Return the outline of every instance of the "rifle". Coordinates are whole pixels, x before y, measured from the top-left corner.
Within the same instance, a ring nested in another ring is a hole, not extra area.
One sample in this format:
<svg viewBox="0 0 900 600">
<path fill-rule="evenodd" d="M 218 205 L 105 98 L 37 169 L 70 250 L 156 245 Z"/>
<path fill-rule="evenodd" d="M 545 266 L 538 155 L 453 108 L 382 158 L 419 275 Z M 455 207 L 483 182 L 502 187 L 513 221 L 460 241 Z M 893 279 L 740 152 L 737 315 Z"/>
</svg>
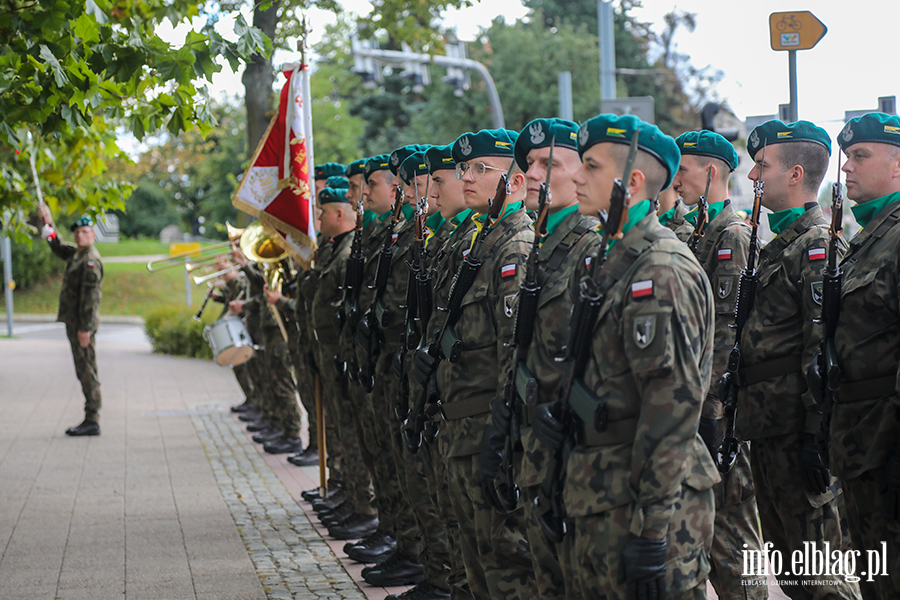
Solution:
<svg viewBox="0 0 900 600">
<path fill-rule="evenodd" d="M 452 281 L 447 307 L 441 310 L 447 313 L 436 340 L 418 348 L 417 352 L 424 351 L 437 361 L 446 359 L 454 363 L 458 361 L 462 350 L 462 345 L 453 329 L 461 314 L 463 298 L 472 285 L 483 261 L 480 255 L 484 239 L 491 230 L 506 206 L 511 176 L 516 164 L 514 158 L 508 172 L 501 176 L 493 199 L 489 200 L 489 210 L 482 228 L 476 235 L 469 252 L 466 255 Z M 423 385 L 412 411 L 402 432 L 403 440 L 409 452 L 416 453 L 421 447 L 425 416 L 425 408 L 430 398 L 434 398 L 437 393 L 435 365 L 428 382 Z"/>
<path fill-rule="evenodd" d="M 383 241 L 376 268 L 375 279 L 372 288 L 375 292 L 369 309 L 362 317 L 357 328 L 357 342 L 364 349 L 366 356 L 364 362 L 360 367 L 359 378 L 360 384 L 366 392 L 371 392 L 374 388 L 374 380 L 375 362 L 383 344 L 381 327 L 387 312 L 382 301 L 392 263 L 394 250 L 393 246 L 395 229 L 400 220 L 402 205 L 402 186 L 397 186 L 395 193 L 395 200 L 391 220 L 385 232 Z"/>
<path fill-rule="evenodd" d="M 518 405 L 520 401 L 529 406 L 534 406 L 537 402 L 537 391 L 534 379 L 528 376 L 523 384 L 526 390 L 523 398 L 516 385 L 520 367 L 527 374 L 525 364 L 533 335 L 538 301 L 542 287 L 538 279 L 538 266 L 541 244 L 547 233 L 546 223 L 551 203 L 551 197 L 549 189 L 555 140 L 555 135 L 551 140 L 546 178 L 540 187 L 534 239 L 526 264 L 525 276 L 520 288 L 513 336 L 511 344 L 514 358 L 508 381 L 504 389 L 505 402 L 510 414 L 509 428 L 504 434 L 505 439 L 503 452 L 499 473 L 500 482 L 495 485 L 500 506 L 507 512 L 514 512 L 519 498 L 519 490 L 515 483 L 513 456 L 515 450 L 521 446 L 521 441 Z"/>
<path fill-rule="evenodd" d="M 724 404 L 724 412 L 726 420 L 726 429 L 724 438 L 714 458 L 718 469 L 722 474 L 727 473 L 733 468 L 740 450 L 740 445 L 734 434 L 739 385 L 738 374 L 742 357 L 741 342 L 742 332 L 752 310 L 755 298 L 755 292 L 758 282 L 758 275 L 756 267 L 759 251 L 758 231 L 761 203 L 764 193 L 764 183 L 762 175 L 765 158 L 766 142 L 764 142 L 759 177 L 754 186 L 754 201 L 751 217 L 751 236 L 748 251 L 748 261 L 746 267 L 742 270 L 738 285 L 735 309 L 735 343 L 730 353 L 726 372 L 718 382 L 720 397 Z"/>
<path fill-rule="evenodd" d="M 597 257 L 591 265 L 591 275 L 583 278 L 579 285 L 579 297 L 573 309 L 569 338 L 564 361 L 571 365 L 563 386 L 557 389 L 557 398 L 552 407 L 558 418 L 570 432 L 573 428 L 574 416 L 569 399 L 575 389 L 585 387 L 581 382 L 588 362 L 594 327 L 605 298 L 606 292 L 614 282 L 607 279 L 605 269 L 610 239 L 621 239 L 630 201 L 628 187 L 638 147 L 638 131 L 634 131 L 623 176 L 614 182 L 607 214 L 598 213 L 603 227 L 603 234 Z M 553 453 L 547 474 L 534 501 L 534 507 L 539 517 L 539 522 L 544 533 L 551 542 L 560 544 L 567 532 L 565 521 L 566 513 L 562 497 L 565 483 L 565 465 L 575 443 L 570 434 L 562 447 Z M 601 431 L 606 428 L 606 417 L 605 404 L 599 403 L 592 422 L 586 422 L 585 427 L 593 427 Z"/>
<path fill-rule="evenodd" d="M 705 229 L 708 224 L 708 196 L 711 180 L 712 165 L 709 165 L 707 176 L 705 192 L 700 198 L 698 204 L 698 215 L 695 224 L 694 230 L 688 244 L 690 250 L 695 253 L 700 241 L 703 237 L 705 233 Z"/>
<path fill-rule="evenodd" d="M 354 332 L 359 320 L 359 298 L 364 271 L 365 261 L 362 245 L 362 236 L 364 211 L 361 198 L 357 200 L 356 208 L 357 216 L 355 232 L 350 254 L 347 262 L 343 287 L 342 288 L 343 294 L 341 302 L 335 311 L 334 322 L 335 328 L 339 336 L 345 324 Z M 347 361 L 343 361 L 336 355 L 335 364 L 340 378 L 346 373 L 354 382 L 358 376 L 358 366 L 355 359 L 355 352 Z"/>
<path fill-rule="evenodd" d="M 842 234 L 843 210 L 842 188 L 840 183 L 841 157 L 838 152 L 838 180 L 832 187 L 832 217 L 829 229 L 830 238 L 828 250 L 827 264 L 823 276 L 821 318 L 815 321 L 823 324 L 824 335 L 817 358 L 820 371 L 823 375 L 823 414 L 822 429 L 824 433 L 824 450 L 822 457 L 827 466 L 828 460 L 828 434 L 835 395 L 840 386 L 840 368 L 834 340 L 836 327 L 840 312 L 843 273 L 839 265 L 838 240 Z"/>
</svg>

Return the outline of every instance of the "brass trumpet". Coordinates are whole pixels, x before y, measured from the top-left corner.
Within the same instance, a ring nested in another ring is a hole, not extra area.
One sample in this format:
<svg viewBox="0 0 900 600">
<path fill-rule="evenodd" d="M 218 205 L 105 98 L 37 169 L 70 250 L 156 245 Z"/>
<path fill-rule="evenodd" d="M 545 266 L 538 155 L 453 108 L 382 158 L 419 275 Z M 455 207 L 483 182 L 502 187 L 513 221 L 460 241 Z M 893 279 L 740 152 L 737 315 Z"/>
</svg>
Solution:
<svg viewBox="0 0 900 600">
<path fill-rule="evenodd" d="M 270 289 L 280 291 L 285 274 L 279 263 L 288 256 L 288 251 L 277 244 L 264 229 L 261 222 L 255 221 L 243 230 L 240 240 L 240 250 L 248 259 L 261 265 L 265 279 Z M 268 304 L 285 341 L 289 338 L 280 312 L 274 305 Z"/>
<path fill-rule="evenodd" d="M 246 229 L 236 228 L 226 221 L 226 228 L 228 233 L 229 241 L 223 242 L 200 248 L 199 250 L 182 252 L 159 259 L 148 262 L 147 267 L 148 271 L 154 272 L 185 265 L 185 259 L 191 256 L 195 259 L 188 264 L 196 268 L 214 263 L 222 253 L 227 253 L 242 236 Z M 189 267 L 189 271 L 194 270 Z"/>
</svg>

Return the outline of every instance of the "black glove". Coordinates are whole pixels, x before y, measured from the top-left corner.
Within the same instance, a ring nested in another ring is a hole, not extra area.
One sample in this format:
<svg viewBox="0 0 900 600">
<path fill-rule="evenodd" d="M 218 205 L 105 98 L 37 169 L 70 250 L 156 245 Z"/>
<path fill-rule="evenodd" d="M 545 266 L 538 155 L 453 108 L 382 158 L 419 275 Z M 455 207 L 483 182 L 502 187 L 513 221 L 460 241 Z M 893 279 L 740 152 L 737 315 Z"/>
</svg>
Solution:
<svg viewBox="0 0 900 600">
<path fill-rule="evenodd" d="M 618 576 L 618 583 L 626 585 L 628 600 L 663 600 L 666 596 L 666 562 L 667 546 L 666 539 L 654 540 L 641 537 L 632 537 L 626 544 L 621 553 Z"/>
<path fill-rule="evenodd" d="M 505 512 L 498 498 L 494 481 L 499 472 L 503 456 L 505 436 L 497 432 L 491 424 L 485 427 L 481 454 L 479 458 L 479 481 L 484 495 L 488 502 L 498 511 Z"/>
<path fill-rule="evenodd" d="M 492 418 L 492 425 L 496 431 L 501 432 L 505 435 L 510 430 L 511 416 L 511 411 L 507 404 L 505 396 L 497 396 L 492 402 L 491 406 Z"/>
<path fill-rule="evenodd" d="M 416 350 L 413 361 L 413 374 L 415 379 L 419 385 L 424 386 L 431 377 L 437 367 L 439 360 L 428 351 L 431 346 Z"/>
<path fill-rule="evenodd" d="M 900 521 L 900 445 L 898 445 L 889 459 L 886 466 L 885 479 L 885 485 L 887 497 L 887 513 L 889 518 L 895 521 Z"/>
<path fill-rule="evenodd" d="M 705 444 L 709 451 L 711 456 L 715 458 L 718 447 L 718 423 L 717 419 L 709 417 L 701 417 L 700 419 L 698 431 Z"/>
<path fill-rule="evenodd" d="M 813 355 L 811 362 L 806 372 L 806 378 L 808 387 L 814 398 L 817 404 L 821 406 L 824 402 L 824 398 L 825 380 L 820 366 L 821 358 L 821 348 L 818 348 Z"/>
<path fill-rule="evenodd" d="M 800 453 L 800 464 L 803 470 L 806 481 L 807 490 L 811 493 L 816 494 L 824 494 L 827 490 L 830 481 L 830 473 L 821 458 L 815 438 L 814 434 L 804 433 Z"/>
<path fill-rule="evenodd" d="M 718 396 L 722 402 L 727 402 L 729 395 L 731 391 L 731 387 L 734 383 L 732 373 L 726 371 L 719 379 L 717 382 Z"/>
<path fill-rule="evenodd" d="M 562 447 L 565 441 L 566 437 L 563 424 L 552 414 L 552 404 L 546 403 L 537 406 L 532 421 L 533 431 L 538 439 L 551 450 L 556 451 Z"/>
</svg>

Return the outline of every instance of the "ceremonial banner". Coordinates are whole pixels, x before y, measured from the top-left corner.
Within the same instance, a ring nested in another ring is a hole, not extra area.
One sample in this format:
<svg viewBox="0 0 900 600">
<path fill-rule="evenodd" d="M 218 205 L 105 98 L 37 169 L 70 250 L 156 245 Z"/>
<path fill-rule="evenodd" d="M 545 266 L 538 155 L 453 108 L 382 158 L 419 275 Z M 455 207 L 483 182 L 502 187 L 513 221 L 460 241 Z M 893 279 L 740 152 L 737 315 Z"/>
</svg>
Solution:
<svg viewBox="0 0 900 600">
<path fill-rule="evenodd" d="M 313 170 L 312 125 L 308 65 L 284 65 L 282 70 L 287 79 L 280 95 L 279 107 L 256 151 L 233 199 L 233 205 L 242 211 L 259 218 L 268 232 L 305 268 L 309 268 L 316 245 L 314 208 L 315 202 L 311 174 Z"/>
</svg>

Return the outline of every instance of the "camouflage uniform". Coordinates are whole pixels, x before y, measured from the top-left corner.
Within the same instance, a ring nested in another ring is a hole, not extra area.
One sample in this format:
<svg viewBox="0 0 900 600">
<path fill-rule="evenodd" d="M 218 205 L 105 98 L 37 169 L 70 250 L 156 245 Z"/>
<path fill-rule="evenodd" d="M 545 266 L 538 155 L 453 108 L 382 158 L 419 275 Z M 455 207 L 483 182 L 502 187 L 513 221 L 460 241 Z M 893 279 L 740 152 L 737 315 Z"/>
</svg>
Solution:
<svg viewBox="0 0 900 600">
<path fill-rule="evenodd" d="M 292 354 L 298 394 L 301 402 L 307 414 L 308 426 L 308 446 L 318 447 L 318 426 L 316 412 L 315 387 L 315 374 L 310 363 L 310 356 L 314 349 L 313 336 L 309 327 L 307 315 L 311 312 L 311 302 L 315 291 L 316 279 L 315 270 L 311 268 L 298 273 L 294 294 L 293 309 L 293 317 L 296 327 L 296 340 L 292 348 Z"/>
<path fill-rule="evenodd" d="M 821 409 L 808 389 L 804 372 L 821 340 L 821 326 L 813 322 L 821 313 L 821 285 L 824 254 L 819 251 L 828 245 L 828 224 L 819 205 L 809 204 L 806 211 L 760 251 L 757 288 L 752 309 L 742 335 L 742 356 L 736 427 L 742 439 L 751 441 L 751 463 L 763 538 L 785 557 L 803 548 L 804 542 L 814 542 L 820 550 L 826 542 L 834 549 L 846 549 L 850 542 L 842 536 L 836 498 L 841 486 L 833 477 L 825 494 L 813 494 L 807 491 L 799 456 L 804 434 L 815 434 L 820 428 Z M 782 588 L 791 598 L 858 598 L 856 586 L 834 578 L 836 585 L 816 585 L 803 583 L 803 578 L 782 575 L 781 579 L 802 582 Z"/>
<path fill-rule="evenodd" d="M 102 404 L 95 349 L 95 336 L 99 323 L 99 306 L 102 296 L 101 288 L 103 276 L 103 267 L 100 255 L 94 246 L 81 250 L 73 243 L 63 241 L 57 235 L 48 242 L 52 250 L 57 256 L 67 262 L 60 294 L 57 321 L 65 324 L 67 337 L 70 343 L 77 377 L 80 381 L 85 399 L 85 422 L 97 422 Z M 81 347 L 76 334 L 80 331 L 91 332 L 90 341 L 86 348 Z"/>
<path fill-rule="evenodd" d="M 564 346 L 569 338 L 570 318 L 574 301 L 569 287 L 580 265 L 584 265 L 600 240 L 594 229 L 598 220 L 579 214 L 576 205 L 567 210 L 563 219 L 547 236 L 541 244 L 538 264 L 538 281 L 541 287 L 533 326 L 534 332 L 523 367 L 537 383 L 536 403 L 552 402 L 563 372 L 555 358 L 564 354 Z M 523 453 L 516 465 L 516 482 L 521 491 L 521 501 L 524 508 L 526 535 L 530 546 L 538 593 L 542 600 L 565 598 L 565 584 L 559 556 L 559 548 L 549 542 L 541 529 L 533 502 L 546 475 L 549 455 L 546 448 L 533 433 L 530 419 L 534 406 L 527 407 L 521 404 L 523 398 L 520 390 L 518 403 L 520 430 Z"/>
<path fill-rule="evenodd" d="M 621 553 L 631 536 L 667 540 L 666 587 L 670 598 L 705 598 L 705 582 L 709 570 L 708 553 L 712 542 L 714 506 L 712 487 L 720 478 L 698 432 L 698 421 L 709 383 L 712 363 L 714 302 L 705 274 L 687 248 L 659 223 L 648 200 L 630 208 L 631 228 L 611 247 L 604 270 L 611 283 L 599 312 L 583 380 L 584 387 L 607 407 L 608 428 L 600 433 L 576 419 L 576 445 L 567 462 L 564 496 L 565 509 L 573 524 L 562 545 L 567 598 L 626 598 L 626 586 L 618 580 Z"/>
<path fill-rule="evenodd" d="M 340 468 L 348 498 L 357 514 L 371 515 L 374 511 L 371 505 L 370 478 L 361 457 L 356 433 L 344 387 L 348 383 L 335 372 L 335 357 L 338 352 L 338 335 L 334 326 L 334 314 L 341 297 L 340 288 L 344 282 L 346 264 L 355 232 L 351 230 L 333 239 L 330 252 L 324 257 L 319 257 L 316 264 L 317 284 L 311 304 L 310 323 L 314 338 L 316 358 L 322 383 L 322 397 L 327 419 L 333 422 L 335 435 L 328 444 L 335 449 L 340 449 Z"/>
<path fill-rule="evenodd" d="M 674 232 L 680 241 L 687 242 L 689 236 L 693 231 L 693 225 L 685 219 L 685 215 L 691 210 L 686 206 L 681 198 L 678 198 L 674 207 L 659 217 L 660 223 Z"/>
<path fill-rule="evenodd" d="M 887 565 L 882 566 L 890 577 L 878 576 L 873 583 L 864 576 L 859 584 L 865 598 L 895 598 L 900 592 L 900 526 L 892 517 L 886 501 L 886 465 L 897 448 L 900 425 L 900 393 L 897 389 L 897 374 L 900 361 L 900 301 L 897 291 L 900 286 L 900 269 L 897 249 L 900 245 L 900 191 L 869 202 L 885 204 L 853 239 L 842 263 L 844 275 L 840 314 L 835 335 L 835 346 L 839 355 L 842 383 L 837 393 L 830 423 L 830 465 L 843 486 L 848 520 L 855 550 L 882 553 L 882 543 L 886 543 Z M 869 203 L 853 206 L 854 212 Z"/>
<path fill-rule="evenodd" d="M 733 323 L 737 289 L 741 271 L 746 267 L 750 233 L 750 229 L 735 212 L 730 201 L 709 205 L 709 222 L 694 254 L 708 276 L 715 298 L 715 314 L 713 364 L 709 390 L 702 411 L 702 417 L 717 420 L 717 435 L 715 448 L 722 444 L 725 430 L 725 422 L 722 402 L 718 397 L 717 381 L 726 372 L 728 360 L 734 341 Z M 711 552 L 712 565 L 709 578 L 721 600 L 752 598 L 764 599 L 768 596 L 764 576 L 760 575 L 743 576 L 744 551 L 761 551 L 758 515 L 750 463 L 750 444 L 746 441 L 741 443 L 740 453 L 733 468 L 714 488 L 716 503 L 715 530 Z M 687 231 L 691 236 L 698 212 L 694 211 L 687 214 Z"/>
<path fill-rule="evenodd" d="M 472 285 L 462 300 L 462 311 L 454 331 L 462 344 L 462 351 L 456 364 L 444 359 L 437 367 L 436 377 L 445 421 L 438 439 L 440 453 L 446 458 L 452 502 L 459 526 L 462 552 L 471 594 L 478 599 L 489 598 L 511 600 L 533 597 L 536 592 L 532 562 L 524 530 L 523 512 L 521 508 L 509 515 L 500 515 L 483 495 L 480 480 L 479 460 L 485 426 L 490 423 L 490 401 L 502 392 L 507 379 L 499 370 L 509 352 L 505 345 L 513 337 L 515 301 L 524 273 L 524 266 L 533 236 L 530 220 L 520 202 L 508 206 L 502 218 L 486 236 L 480 249 L 483 262 Z M 443 321 L 443 314 L 436 312 L 439 321 Z"/>
<path fill-rule="evenodd" d="M 219 295 L 212 298 L 216 301 L 224 304 L 219 319 L 223 318 L 229 314 L 228 305 L 230 301 L 238 299 L 245 292 L 247 285 L 246 278 L 238 276 L 226 281 L 222 287 Z M 233 366 L 232 370 L 246 398 L 249 402 L 253 403 L 256 397 L 257 391 L 253 380 L 254 370 L 251 365 L 255 359 L 253 355 L 249 360 L 241 364 Z"/>
</svg>

